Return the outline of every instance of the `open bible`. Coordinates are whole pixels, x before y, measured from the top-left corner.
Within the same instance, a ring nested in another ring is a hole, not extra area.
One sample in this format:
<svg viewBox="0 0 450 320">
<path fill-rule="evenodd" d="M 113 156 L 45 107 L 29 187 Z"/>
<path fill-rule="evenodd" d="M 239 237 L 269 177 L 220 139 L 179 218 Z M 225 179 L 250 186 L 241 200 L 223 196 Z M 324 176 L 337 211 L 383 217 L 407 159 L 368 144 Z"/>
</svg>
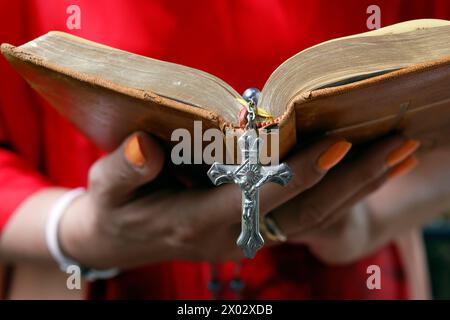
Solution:
<svg viewBox="0 0 450 320">
<path fill-rule="evenodd" d="M 450 22 L 442 20 L 414 20 L 369 32 L 328 41 L 302 51 L 281 64 L 271 75 L 264 86 L 257 107 L 267 112 L 256 120 L 271 126 L 278 126 L 280 130 L 280 151 L 283 156 L 296 144 L 325 135 L 339 135 L 355 143 L 365 142 L 394 131 L 401 131 L 410 136 L 421 139 L 424 148 L 450 141 Z M 194 120 L 202 121 L 203 129 L 218 128 L 225 134 L 229 130 L 240 131 L 238 114 L 243 106 L 240 94 L 222 80 L 206 72 L 180 65 L 148 58 L 102 45 L 60 32 L 50 32 L 18 47 L 2 43 L 1 51 L 15 69 L 54 107 L 100 147 L 106 150 L 114 149 L 128 134 L 142 129 L 168 142 L 172 132 L 176 128 L 185 128 L 192 131 Z"/>
</svg>

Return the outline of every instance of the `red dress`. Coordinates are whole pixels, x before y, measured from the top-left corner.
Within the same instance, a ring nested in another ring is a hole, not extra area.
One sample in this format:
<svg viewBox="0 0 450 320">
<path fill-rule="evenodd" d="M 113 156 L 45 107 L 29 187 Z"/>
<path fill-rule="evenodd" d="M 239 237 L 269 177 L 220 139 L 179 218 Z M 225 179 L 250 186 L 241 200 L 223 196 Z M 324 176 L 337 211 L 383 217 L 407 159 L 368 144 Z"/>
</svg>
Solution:
<svg viewBox="0 0 450 320">
<path fill-rule="evenodd" d="M 60 30 L 128 51 L 205 70 L 223 79 L 239 91 L 251 86 L 261 88 L 272 71 L 287 58 L 305 48 L 328 39 L 366 31 L 367 8 L 373 1 L 279 1 L 267 0 L 221 1 L 136 1 L 122 0 L 78 1 L 18 0 L 0 2 L 0 41 L 19 45 L 51 30 Z M 35 191 L 51 185 L 74 187 L 85 185 L 87 170 L 102 153 L 50 107 L 14 72 L 4 59 L 0 59 L 0 231 L 20 203 Z M 372 256 L 350 265 L 338 267 L 325 266 L 316 259 L 302 246 L 287 245 L 261 251 L 256 259 L 243 262 L 241 276 L 246 284 L 243 294 L 245 298 L 380 298 L 393 299 L 406 297 L 404 275 L 395 247 L 390 244 Z M 95 283 L 90 290 L 90 298 L 211 298 L 207 283 L 210 277 L 210 265 L 206 263 L 192 263 L 175 261 L 146 266 L 126 273 L 113 280 Z M 447 1 L 378 1 L 381 8 L 382 26 L 409 19 L 430 17 L 450 19 L 450 7 Z M 382 290 L 368 290 L 366 286 L 367 267 L 372 264 L 380 265 L 383 271 Z M 77 4 L 81 10 L 81 30 L 68 30 L 66 26 L 67 6 Z M 232 275 L 229 264 L 221 266 L 220 277 L 224 284 Z M 222 297 L 231 297 L 226 291 Z"/>
</svg>

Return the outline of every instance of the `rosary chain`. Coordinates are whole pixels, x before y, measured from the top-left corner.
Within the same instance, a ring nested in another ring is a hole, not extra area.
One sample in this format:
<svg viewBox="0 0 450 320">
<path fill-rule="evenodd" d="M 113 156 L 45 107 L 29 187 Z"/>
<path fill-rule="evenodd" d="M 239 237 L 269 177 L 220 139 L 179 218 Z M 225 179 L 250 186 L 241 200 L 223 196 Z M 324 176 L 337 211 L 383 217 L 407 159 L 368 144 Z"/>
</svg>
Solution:
<svg viewBox="0 0 450 320">
<path fill-rule="evenodd" d="M 254 99 L 252 99 L 254 98 L 250 99 L 248 103 L 248 107 L 247 122 L 246 129 L 253 129 L 255 128 L 256 110 L 256 105 Z"/>
</svg>

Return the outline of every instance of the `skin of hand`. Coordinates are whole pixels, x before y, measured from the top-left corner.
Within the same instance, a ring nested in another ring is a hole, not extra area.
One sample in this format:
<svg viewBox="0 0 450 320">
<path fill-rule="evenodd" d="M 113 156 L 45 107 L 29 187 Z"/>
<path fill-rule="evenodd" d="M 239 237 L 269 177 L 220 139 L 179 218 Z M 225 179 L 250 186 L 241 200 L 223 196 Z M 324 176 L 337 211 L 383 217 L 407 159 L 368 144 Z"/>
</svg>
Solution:
<svg viewBox="0 0 450 320">
<path fill-rule="evenodd" d="M 318 194 L 326 192 L 327 184 L 334 185 L 335 190 L 327 203 L 322 203 L 316 210 L 326 216 L 327 209 L 332 207 L 333 199 L 339 199 L 340 192 L 346 188 L 345 181 L 351 181 L 354 185 L 354 194 L 349 201 L 342 201 L 346 204 L 337 207 L 328 222 L 324 220 L 313 227 L 308 227 L 308 232 L 296 233 L 294 229 L 290 236 L 290 241 L 305 243 L 318 258 L 329 264 L 343 264 L 350 263 L 371 254 L 387 243 L 395 240 L 403 234 L 421 227 L 450 209 L 450 171 L 448 165 L 450 158 L 450 146 L 444 145 L 420 156 L 420 163 L 413 171 L 406 175 L 398 177 L 398 168 L 405 168 L 404 163 L 412 164 L 410 155 L 404 160 L 390 169 L 383 169 L 380 161 L 385 154 L 383 150 L 389 151 L 390 147 L 386 145 L 387 149 L 377 150 L 378 146 L 374 146 L 376 155 L 370 156 L 370 150 L 364 155 L 337 167 L 324 178 L 322 182 L 302 194 L 300 202 L 307 203 L 314 193 Z M 346 166 L 357 168 L 360 161 L 374 161 L 379 163 L 380 171 L 372 172 L 372 179 L 368 175 L 363 179 L 356 179 Z M 289 223 L 295 229 L 291 220 L 287 219 L 284 223 Z M 307 205 L 301 205 L 298 207 L 307 210 Z M 391 144 L 388 140 L 380 143 Z M 380 156 L 378 161 L 376 153 Z"/>
<path fill-rule="evenodd" d="M 394 136 L 383 140 L 370 147 L 356 157 L 338 166 L 326 175 L 322 181 L 297 197 L 279 207 L 272 213 L 281 228 L 292 241 L 300 241 L 314 235 L 316 231 L 325 229 L 338 221 L 353 207 L 385 183 L 394 169 L 404 161 L 409 159 L 414 149 L 400 157 L 396 162 L 389 164 L 387 160 L 389 156 L 409 141 L 401 136 Z"/>
<path fill-rule="evenodd" d="M 149 263 L 178 259 L 189 260 L 218 261 L 241 258 L 242 254 L 234 242 L 239 234 L 241 210 L 240 191 L 236 185 L 226 185 L 218 188 L 206 189 L 176 190 L 164 189 L 145 194 L 139 191 L 144 186 L 152 183 L 163 167 L 164 153 L 153 138 L 144 133 L 136 133 L 130 137 L 113 153 L 98 160 L 90 169 L 87 193 L 74 201 L 63 216 L 60 224 L 59 235 L 60 245 L 65 253 L 83 265 L 100 269 L 114 267 L 127 268 Z M 314 231 L 338 220 L 341 207 L 351 206 L 381 184 L 392 167 L 385 167 L 384 157 L 404 143 L 405 138 L 395 137 L 381 143 L 370 150 L 358 160 L 342 169 L 331 172 L 332 176 L 318 184 L 332 167 L 344 157 L 349 148 L 341 148 L 346 143 L 336 138 L 327 138 L 294 154 L 286 160 L 294 173 L 292 181 L 284 188 L 275 184 L 265 185 L 261 190 L 261 214 L 272 212 L 282 228 L 294 240 L 305 243 L 314 238 Z M 5 260 L 36 259 L 50 260 L 45 243 L 44 232 L 46 217 L 51 204 L 66 190 L 51 188 L 30 197 L 16 212 L 6 227 L 0 239 L 0 258 Z"/>
</svg>

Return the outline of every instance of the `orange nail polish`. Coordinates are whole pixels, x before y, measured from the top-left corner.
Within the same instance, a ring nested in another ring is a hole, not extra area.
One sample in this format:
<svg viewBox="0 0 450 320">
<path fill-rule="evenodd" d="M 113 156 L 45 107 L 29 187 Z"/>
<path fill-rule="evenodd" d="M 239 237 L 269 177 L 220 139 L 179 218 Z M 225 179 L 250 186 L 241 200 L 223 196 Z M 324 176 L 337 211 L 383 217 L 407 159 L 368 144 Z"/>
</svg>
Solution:
<svg viewBox="0 0 450 320">
<path fill-rule="evenodd" d="M 417 150 L 420 145 L 420 142 L 412 139 L 407 141 L 401 146 L 390 154 L 386 159 L 386 163 L 388 167 L 392 167 L 398 164 L 404 160 L 409 156 L 415 151 Z"/>
<path fill-rule="evenodd" d="M 128 140 L 124 152 L 127 159 L 130 163 L 138 167 L 142 167 L 145 164 L 146 160 L 143 150 L 141 146 L 141 142 L 139 136 L 136 134 Z"/>
<path fill-rule="evenodd" d="M 418 160 L 414 157 L 409 157 L 396 166 L 391 170 L 389 174 L 389 178 L 392 178 L 405 174 L 410 171 L 418 164 Z"/>
<path fill-rule="evenodd" d="M 347 153 L 350 149 L 352 145 L 349 141 L 339 141 L 331 146 L 328 150 L 319 157 L 317 164 L 319 168 L 325 171 L 329 170 L 342 160 Z"/>
</svg>

